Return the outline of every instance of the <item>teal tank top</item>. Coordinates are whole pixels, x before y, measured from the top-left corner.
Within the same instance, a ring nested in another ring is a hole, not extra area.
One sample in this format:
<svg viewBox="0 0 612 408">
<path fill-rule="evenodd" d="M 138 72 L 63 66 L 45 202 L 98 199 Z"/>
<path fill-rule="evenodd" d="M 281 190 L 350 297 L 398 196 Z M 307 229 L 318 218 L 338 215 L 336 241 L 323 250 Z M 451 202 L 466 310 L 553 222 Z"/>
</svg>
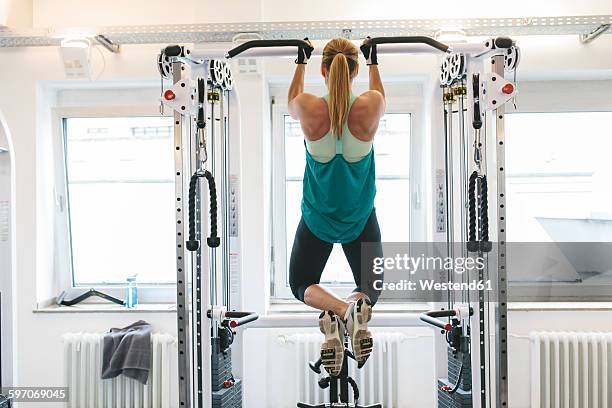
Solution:
<svg viewBox="0 0 612 408">
<path fill-rule="evenodd" d="M 339 138 L 336 142 L 336 155 L 328 162 L 319 162 L 314 159 L 306 147 L 306 164 L 303 183 L 303 194 L 301 208 L 304 221 L 313 234 L 322 240 L 331 243 L 347 243 L 355 240 L 363 230 L 374 206 L 374 199 L 376 194 L 375 177 L 375 165 L 373 149 L 358 161 L 348 161 L 344 158 L 342 150 L 342 142 Z M 343 129 L 342 138 L 349 137 L 354 138 L 345 122 Z M 351 96 L 349 111 L 355 98 Z"/>
</svg>

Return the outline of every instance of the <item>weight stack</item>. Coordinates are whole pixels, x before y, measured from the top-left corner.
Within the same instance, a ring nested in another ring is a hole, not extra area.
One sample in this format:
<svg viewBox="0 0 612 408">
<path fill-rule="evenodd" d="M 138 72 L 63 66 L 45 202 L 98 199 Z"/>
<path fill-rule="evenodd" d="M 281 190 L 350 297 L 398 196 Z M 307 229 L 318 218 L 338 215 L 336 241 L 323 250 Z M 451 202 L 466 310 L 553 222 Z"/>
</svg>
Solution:
<svg viewBox="0 0 612 408">
<path fill-rule="evenodd" d="M 212 392 L 212 408 L 242 408 L 242 385 L 241 380 L 236 380 L 233 386 Z"/>
<path fill-rule="evenodd" d="M 438 408 L 472 408 L 472 386 L 471 355 L 466 352 L 457 352 L 449 346 L 447 350 L 448 360 L 448 378 L 440 378 L 438 381 Z M 441 388 L 453 389 L 458 385 L 457 391 L 450 393 Z"/>
<path fill-rule="evenodd" d="M 471 391 L 472 387 L 471 356 L 467 353 L 455 352 L 450 348 L 448 348 L 448 380 L 452 385 L 456 384 L 461 370 L 462 370 L 461 380 L 459 382 L 459 388 L 466 391 Z"/>
<path fill-rule="evenodd" d="M 455 392 L 451 394 L 447 392 L 440 389 L 445 386 L 453 387 L 454 384 L 451 384 L 446 378 L 442 378 L 438 380 L 438 408 L 472 408 L 472 395 L 471 391 L 465 391 L 460 388 Z"/>
<path fill-rule="evenodd" d="M 212 408 L 242 408 L 242 384 L 240 379 L 234 379 L 232 372 L 231 350 L 229 347 L 224 351 L 221 350 L 220 339 L 217 338 L 212 340 L 211 366 Z M 228 380 L 232 382 L 232 385 L 226 385 Z"/>
<path fill-rule="evenodd" d="M 217 391 L 225 388 L 224 381 L 232 379 L 232 372 L 231 349 L 229 348 L 224 351 L 220 351 L 219 343 L 218 339 L 213 339 L 212 345 L 211 362 L 211 386 L 213 391 Z"/>
</svg>

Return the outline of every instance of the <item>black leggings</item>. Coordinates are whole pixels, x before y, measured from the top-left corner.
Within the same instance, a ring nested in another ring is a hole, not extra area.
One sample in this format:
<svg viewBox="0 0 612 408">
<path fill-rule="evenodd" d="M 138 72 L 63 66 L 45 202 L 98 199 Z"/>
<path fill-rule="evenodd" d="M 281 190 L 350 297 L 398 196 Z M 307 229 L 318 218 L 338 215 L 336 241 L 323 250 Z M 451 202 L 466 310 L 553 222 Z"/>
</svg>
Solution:
<svg viewBox="0 0 612 408">
<path fill-rule="evenodd" d="M 307 226 L 302 218 L 297 228 L 292 250 L 289 269 L 289 280 L 292 292 L 296 298 L 303 302 L 306 289 L 313 284 L 318 284 L 329 256 L 333 248 L 333 244 L 322 240 L 315 236 Z M 342 245 L 343 250 L 352 271 L 356 285 L 354 292 L 361 292 L 368 296 L 373 305 L 377 300 L 381 292 L 374 289 L 373 284 L 374 280 L 382 280 L 382 275 L 378 275 L 373 272 L 371 267 L 361 267 L 361 243 L 377 243 L 370 257 L 382 257 L 381 235 L 374 208 L 361 234 L 353 241 Z M 372 265 L 371 259 L 366 265 Z"/>
</svg>

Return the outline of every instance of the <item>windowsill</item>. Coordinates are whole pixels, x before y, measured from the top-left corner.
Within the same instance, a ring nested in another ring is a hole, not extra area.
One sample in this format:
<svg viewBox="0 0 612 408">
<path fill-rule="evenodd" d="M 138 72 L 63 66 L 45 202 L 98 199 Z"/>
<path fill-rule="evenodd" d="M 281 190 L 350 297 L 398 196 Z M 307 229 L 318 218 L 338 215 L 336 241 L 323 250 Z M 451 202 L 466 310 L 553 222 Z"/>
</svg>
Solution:
<svg viewBox="0 0 612 408">
<path fill-rule="evenodd" d="M 154 303 L 140 304 L 133 308 L 126 308 L 122 306 L 114 304 L 90 303 L 83 303 L 73 306 L 61 306 L 54 304 L 37 308 L 38 309 L 33 310 L 34 313 L 176 313 L 176 305 L 174 304 L 162 303 Z"/>
</svg>

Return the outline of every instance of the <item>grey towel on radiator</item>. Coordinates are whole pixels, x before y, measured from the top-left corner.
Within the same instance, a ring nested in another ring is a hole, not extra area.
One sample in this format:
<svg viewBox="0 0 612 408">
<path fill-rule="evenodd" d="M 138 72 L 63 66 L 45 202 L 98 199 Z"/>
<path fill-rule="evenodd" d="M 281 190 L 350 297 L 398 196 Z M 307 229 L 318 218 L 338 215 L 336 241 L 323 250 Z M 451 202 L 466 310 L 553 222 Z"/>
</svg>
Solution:
<svg viewBox="0 0 612 408">
<path fill-rule="evenodd" d="M 121 374 L 134 379 L 144 384 L 147 382 L 151 366 L 151 326 L 146 322 L 141 320 L 123 328 L 111 328 L 110 332 L 106 333 L 103 340 L 102 373 L 102 379 L 110 379 L 116 377 Z"/>
</svg>

